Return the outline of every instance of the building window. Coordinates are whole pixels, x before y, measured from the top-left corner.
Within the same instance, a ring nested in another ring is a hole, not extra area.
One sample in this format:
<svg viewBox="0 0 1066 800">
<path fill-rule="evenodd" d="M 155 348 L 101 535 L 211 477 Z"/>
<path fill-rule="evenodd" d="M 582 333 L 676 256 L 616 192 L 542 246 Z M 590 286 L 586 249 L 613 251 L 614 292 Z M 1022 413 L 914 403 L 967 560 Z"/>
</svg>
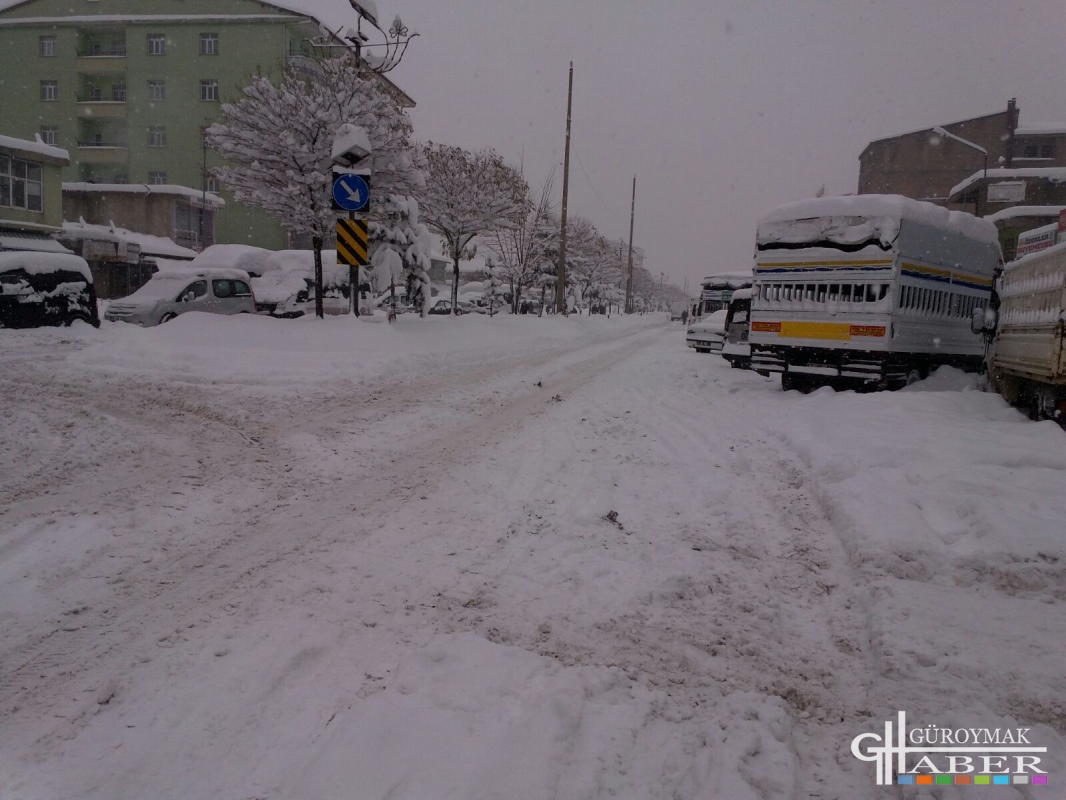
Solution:
<svg viewBox="0 0 1066 800">
<path fill-rule="evenodd" d="M 203 186 L 205 191 L 213 193 L 219 192 L 218 179 L 212 176 L 208 176 L 204 178 Z"/>
<path fill-rule="evenodd" d="M 118 102 L 125 103 L 127 99 L 126 86 L 123 84 L 116 84 L 111 87 L 112 102 Z"/>
<path fill-rule="evenodd" d="M 40 134 L 41 139 L 44 144 L 55 146 L 58 142 L 58 126 L 42 126 Z"/>
<path fill-rule="evenodd" d="M 1041 158 L 1051 159 L 1055 157 L 1055 149 L 1054 144 L 1045 144 L 1041 146 Z"/>
<path fill-rule="evenodd" d="M 148 80 L 148 99 L 151 101 L 161 101 L 165 100 L 165 80 Z"/>
<path fill-rule="evenodd" d="M 42 190 L 43 186 L 42 175 L 42 168 L 41 164 L 0 155 L 0 206 L 39 212 L 43 210 Z"/>
<path fill-rule="evenodd" d="M 1023 152 L 1023 158 L 1038 158 L 1038 149 L 1037 145 L 1033 144 L 1024 145 Z"/>
<path fill-rule="evenodd" d="M 125 185 L 129 183 L 129 178 L 128 174 L 122 173 L 118 173 L 113 176 L 113 184 Z"/>
<path fill-rule="evenodd" d="M 148 128 L 148 147 L 165 147 L 167 143 L 166 126 L 153 126 Z"/>
<path fill-rule="evenodd" d="M 161 56 L 166 54 L 166 40 L 164 34 L 147 34 L 148 55 L 153 56 Z"/>
<path fill-rule="evenodd" d="M 148 185 L 163 185 L 167 184 L 167 171 L 150 171 L 148 174 Z"/>
<path fill-rule="evenodd" d="M 42 80 L 40 83 L 40 97 L 42 101 L 56 101 L 58 98 L 58 83 L 54 80 Z"/>
<path fill-rule="evenodd" d="M 56 57 L 56 52 L 57 40 L 56 36 L 39 36 L 39 55 L 42 57 Z"/>
<path fill-rule="evenodd" d="M 202 33 L 200 36 L 200 55 L 219 55 L 219 39 L 217 33 Z"/>
<path fill-rule="evenodd" d="M 200 101 L 219 101 L 218 81 L 214 79 L 204 79 L 200 81 Z"/>
</svg>

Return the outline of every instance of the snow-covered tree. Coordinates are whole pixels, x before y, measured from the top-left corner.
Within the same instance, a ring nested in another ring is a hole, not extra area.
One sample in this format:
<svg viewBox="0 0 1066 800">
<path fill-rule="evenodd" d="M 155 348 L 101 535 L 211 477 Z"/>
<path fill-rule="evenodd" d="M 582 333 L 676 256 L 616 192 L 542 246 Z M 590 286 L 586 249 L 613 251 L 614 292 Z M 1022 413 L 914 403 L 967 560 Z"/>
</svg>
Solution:
<svg viewBox="0 0 1066 800">
<path fill-rule="evenodd" d="M 488 149 L 471 153 L 459 147 L 429 142 L 422 146 L 426 164 L 425 187 L 419 194 L 423 222 L 442 236 L 446 243 L 453 266 L 452 305 L 454 314 L 457 306 L 460 259 L 470 256 L 476 237 L 519 225 L 526 210 L 528 187 L 520 172 L 508 164 L 495 151 Z"/>
<path fill-rule="evenodd" d="M 616 284 L 620 278 L 616 252 L 609 241 L 603 237 L 591 222 L 583 217 L 575 216 L 568 222 L 567 275 L 569 284 L 573 286 L 575 298 L 579 305 L 589 306 L 602 304 L 602 298 L 607 286 Z"/>
<path fill-rule="evenodd" d="M 483 295 L 483 299 L 487 302 L 490 317 L 494 317 L 495 309 L 500 305 L 502 298 L 502 285 L 499 279 L 499 271 L 496 265 L 495 258 L 490 252 L 485 259 L 485 270 L 487 274 Z"/>
<path fill-rule="evenodd" d="M 323 241 L 334 232 L 336 213 L 331 206 L 332 148 L 334 134 L 345 122 L 364 128 L 373 148 L 369 161 L 375 197 L 414 196 L 424 183 L 419 152 L 411 143 L 412 125 L 405 111 L 397 106 L 374 77 L 361 72 L 353 56 L 347 55 L 316 60 L 311 67 L 286 65 L 274 81 L 262 73 L 255 77 L 236 103 L 221 105 L 222 121 L 207 129 L 205 142 L 229 163 L 212 170 L 239 202 L 262 209 L 279 219 L 291 232 L 311 235 L 315 256 L 316 284 L 321 285 L 321 253 Z M 381 220 L 388 203 L 371 204 L 371 219 Z"/>
<path fill-rule="evenodd" d="M 559 222 L 552 203 L 553 174 L 548 175 L 536 199 L 527 194 L 524 212 L 521 220 L 508 228 L 496 231 L 489 241 L 489 246 L 496 255 L 501 280 L 510 286 L 512 313 L 519 313 L 523 290 L 536 287 L 544 262 L 557 252 L 559 233 Z"/>
<path fill-rule="evenodd" d="M 374 287 L 379 291 L 390 289 L 394 292 L 397 285 L 403 286 L 410 302 L 423 314 L 428 298 L 430 256 L 429 231 L 420 223 L 418 202 L 411 198 L 392 194 L 378 206 L 376 216 L 379 220 L 370 222 L 369 230 L 371 246 L 371 276 Z"/>
</svg>

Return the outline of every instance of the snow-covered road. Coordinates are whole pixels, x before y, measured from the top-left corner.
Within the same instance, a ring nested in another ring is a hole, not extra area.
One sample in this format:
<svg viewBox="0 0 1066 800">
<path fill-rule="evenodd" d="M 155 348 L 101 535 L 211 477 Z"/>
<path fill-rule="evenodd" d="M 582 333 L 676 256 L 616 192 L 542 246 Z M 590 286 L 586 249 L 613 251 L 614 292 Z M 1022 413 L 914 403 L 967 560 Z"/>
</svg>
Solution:
<svg viewBox="0 0 1066 800">
<path fill-rule="evenodd" d="M 0 790 L 2 798 L 654 798 L 879 798 L 871 767 L 849 755 L 850 740 L 902 711 L 947 723 L 1032 726 L 1062 780 L 1066 699 L 1066 438 L 1053 423 L 1028 423 L 995 396 L 973 391 L 968 377 L 943 373 L 905 392 L 871 395 L 782 393 L 776 383 L 686 349 L 679 329 L 652 319 L 401 321 L 397 326 L 183 318 L 160 329 L 6 333 L 0 367 Z M 1008 786 L 995 797 L 1029 797 Z"/>
</svg>

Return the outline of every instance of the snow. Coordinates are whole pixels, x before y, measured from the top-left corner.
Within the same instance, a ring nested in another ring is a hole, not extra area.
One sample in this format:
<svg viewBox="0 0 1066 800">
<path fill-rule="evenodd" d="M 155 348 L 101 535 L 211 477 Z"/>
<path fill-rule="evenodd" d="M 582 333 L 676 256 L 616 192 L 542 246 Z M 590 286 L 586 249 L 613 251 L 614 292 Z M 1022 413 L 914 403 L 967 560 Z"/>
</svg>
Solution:
<svg viewBox="0 0 1066 800">
<path fill-rule="evenodd" d="M 998 244 L 998 232 L 994 224 L 964 212 L 951 211 L 933 204 L 896 195 L 862 195 L 825 197 L 798 201 L 783 205 L 759 220 L 757 240 L 760 245 L 776 242 L 793 243 L 826 239 L 842 244 L 857 244 L 876 237 L 885 245 L 895 241 L 900 221 L 907 220 L 949 230 L 982 242 Z"/>
<path fill-rule="evenodd" d="M 1033 423 L 951 369 L 896 393 L 782 392 L 778 383 L 686 349 L 665 317 L 432 317 L 371 326 L 350 318 L 291 321 L 188 313 L 161 327 L 5 331 L 0 381 L 0 723 L 5 733 L 0 798 L 357 797 L 361 800 L 607 798 L 782 800 L 810 797 L 878 800 L 872 768 L 847 754 L 851 739 L 905 710 L 914 722 L 1032 728 L 1054 783 L 1065 776 L 1062 702 L 1066 653 L 1063 433 L 1054 423 Z"/>
<path fill-rule="evenodd" d="M 193 264 L 187 265 L 183 264 L 177 268 L 161 268 L 152 276 L 152 280 L 170 280 L 187 281 L 193 278 L 199 277 L 230 280 L 241 280 L 246 282 L 250 280 L 249 272 L 236 268 L 204 267 Z"/>
<path fill-rule="evenodd" d="M 191 262 L 190 267 L 197 269 L 235 269 L 251 274 L 260 275 L 269 269 L 270 259 L 275 255 L 274 251 L 248 245 L 232 244 L 216 244 L 206 248 Z"/>
<path fill-rule="evenodd" d="M 1066 210 L 1066 206 L 1012 206 L 987 215 L 983 218 L 992 222 L 998 222 L 1019 217 L 1035 217 L 1057 216 L 1064 210 Z"/>
<path fill-rule="evenodd" d="M 373 149 L 369 137 L 364 128 L 347 123 L 338 128 L 333 141 L 331 157 L 335 163 L 344 158 L 346 154 L 355 151 L 362 154 L 359 158 L 363 158 L 372 153 Z"/>
<path fill-rule="evenodd" d="M 196 257 L 196 251 L 177 245 L 171 238 L 133 232 L 120 227 L 90 224 L 82 222 L 63 222 L 63 238 L 133 243 L 139 246 L 141 254 L 146 256 L 155 255 L 180 259 L 192 259 Z"/>
<path fill-rule="evenodd" d="M 150 185 L 146 184 L 116 184 L 73 182 L 63 182 L 62 187 L 64 192 L 113 192 L 147 194 L 160 194 L 182 196 L 199 201 L 206 199 L 207 204 L 217 207 L 225 206 L 225 200 L 216 194 L 179 185 L 169 184 Z"/>
<path fill-rule="evenodd" d="M 1033 167 L 1031 168 L 991 168 L 987 170 L 987 179 L 990 184 L 995 180 L 1025 178 L 1042 178 L 1056 183 L 1066 182 L 1066 167 Z M 964 191 L 974 184 L 985 179 L 986 175 L 985 170 L 980 170 L 953 187 L 948 195 L 952 197 L 959 193 Z"/>
<path fill-rule="evenodd" d="M 33 141 L 21 139 L 0 134 L 0 148 L 6 148 L 39 155 L 69 163 L 69 152 L 64 149 L 45 144 L 38 137 Z"/>
<path fill-rule="evenodd" d="M 0 252 L 0 272 L 19 269 L 25 270 L 29 274 L 45 274 L 62 270 L 77 272 L 84 276 L 88 283 L 92 284 L 92 275 L 87 263 L 81 258 L 73 254 L 32 251 L 16 251 L 14 252 Z"/>
<path fill-rule="evenodd" d="M 731 300 L 749 300 L 753 298 L 754 294 L 754 287 L 740 288 L 732 293 Z"/>
<path fill-rule="evenodd" d="M 728 309 L 722 309 L 702 318 L 698 318 L 694 321 L 690 320 L 687 330 L 702 332 L 717 332 L 724 331 L 726 318 L 728 313 Z"/>
<path fill-rule="evenodd" d="M 1019 125 L 1014 132 L 1018 136 L 1066 134 L 1066 123 L 1034 123 L 1027 125 Z"/>
<path fill-rule="evenodd" d="M 704 278 L 702 283 L 705 288 L 712 285 L 716 286 L 739 287 L 749 286 L 753 280 L 753 275 L 750 273 L 722 273 L 711 275 Z"/>
</svg>

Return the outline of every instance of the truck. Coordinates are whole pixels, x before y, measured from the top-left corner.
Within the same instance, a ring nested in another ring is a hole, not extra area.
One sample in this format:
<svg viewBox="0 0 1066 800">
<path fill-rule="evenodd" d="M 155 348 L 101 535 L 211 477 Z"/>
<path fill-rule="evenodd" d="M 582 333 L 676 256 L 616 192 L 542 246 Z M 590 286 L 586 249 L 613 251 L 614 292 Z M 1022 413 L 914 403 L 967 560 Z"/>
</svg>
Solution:
<svg viewBox="0 0 1066 800">
<path fill-rule="evenodd" d="M 733 292 L 739 289 L 751 287 L 754 277 L 749 273 L 721 273 L 705 277 L 702 282 L 700 315 L 707 315 L 728 307 Z"/>
<path fill-rule="evenodd" d="M 973 315 L 973 331 L 986 333 L 991 340 L 988 370 L 990 383 L 1010 404 L 1026 409 L 1033 419 L 1055 419 L 1066 427 L 1066 241 L 1060 233 L 1059 243 L 1030 253 L 1006 265 L 996 283 L 993 307 L 987 315 Z"/>
<path fill-rule="evenodd" d="M 676 301 L 671 304 L 671 321 L 686 321 L 687 313 L 690 303 L 687 299 L 682 301 Z"/>
<path fill-rule="evenodd" d="M 840 388 L 894 388 L 916 382 L 943 364 L 978 372 L 984 363 L 986 342 L 981 334 L 972 331 L 971 318 L 990 307 L 994 273 L 1002 262 L 997 229 L 992 221 L 893 194 L 815 198 L 784 205 L 760 220 L 757 230 L 750 336 L 752 368 L 762 374 L 780 373 L 783 388 L 805 391 L 828 384 Z"/>
</svg>

